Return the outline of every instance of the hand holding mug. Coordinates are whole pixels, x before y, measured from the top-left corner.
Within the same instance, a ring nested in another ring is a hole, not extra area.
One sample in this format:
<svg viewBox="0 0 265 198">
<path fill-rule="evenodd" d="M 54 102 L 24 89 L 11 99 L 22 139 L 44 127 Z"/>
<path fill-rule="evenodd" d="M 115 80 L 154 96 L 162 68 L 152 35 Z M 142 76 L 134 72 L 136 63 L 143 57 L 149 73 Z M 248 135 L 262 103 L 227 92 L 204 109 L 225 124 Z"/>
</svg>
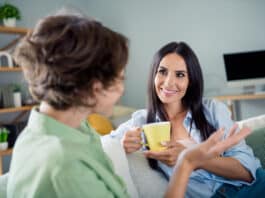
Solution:
<svg viewBox="0 0 265 198">
<path fill-rule="evenodd" d="M 175 165 L 179 155 L 186 147 L 182 144 L 177 142 L 169 141 L 165 142 L 160 143 L 166 148 L 164 150 L 160 151 L 145 151 L 144 153 L 147 158 L 150 158 L 158 160 L 169 166 L 173 166 Z"/>
<path fill-rule="evenodd" d="M 132 128 L 124 134 L 123 138 L 122 138 L 121 142 L 124 148 L 126 153 L 130 153 L 134 152 L 138 150 L 142 147 L 142 143 L 141 132 L 142 131 L 140 127 L 134 127 Z"/>
</svg>

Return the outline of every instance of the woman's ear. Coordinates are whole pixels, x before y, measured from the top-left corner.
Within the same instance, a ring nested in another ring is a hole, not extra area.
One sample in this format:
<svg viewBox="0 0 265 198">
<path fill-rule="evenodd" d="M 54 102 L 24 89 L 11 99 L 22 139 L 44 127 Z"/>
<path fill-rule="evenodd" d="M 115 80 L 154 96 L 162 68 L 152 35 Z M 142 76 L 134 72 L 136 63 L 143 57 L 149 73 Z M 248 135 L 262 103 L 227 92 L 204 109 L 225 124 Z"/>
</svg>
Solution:
<svg viewBox="0 0 265 198">
<path fill-rule="evenodd" d="M 102 83 L 103 82 L 97 81 L 96 80 L 93 84 L 92 88 L 93 92 L 93 94 L 95 97 L 96 98 L 99 96 L 105 95 L 105 92 L 104 87 Z"/>
<path fill-rule="evenodd" d="M 98 91 L 102 89 L 103 87 L 102 83 L 99 81 L 97 80 L 93 82 L 93 86 L 92 87 L 93 91 Z"/>
<path fill-rule="evenodd" d="M 89 95 L 88 96 L 86 91 L 82 91 L 83 96 L 80 97 L 84 97 L 84 98 L 90 106 L 94 106 L 96 105 L 98 100 L 101 98 L 102 98 L 103 86 L 103 84 L 99 81 L 94 81 L 92 87 L 91 91 Z"/>
</svg>

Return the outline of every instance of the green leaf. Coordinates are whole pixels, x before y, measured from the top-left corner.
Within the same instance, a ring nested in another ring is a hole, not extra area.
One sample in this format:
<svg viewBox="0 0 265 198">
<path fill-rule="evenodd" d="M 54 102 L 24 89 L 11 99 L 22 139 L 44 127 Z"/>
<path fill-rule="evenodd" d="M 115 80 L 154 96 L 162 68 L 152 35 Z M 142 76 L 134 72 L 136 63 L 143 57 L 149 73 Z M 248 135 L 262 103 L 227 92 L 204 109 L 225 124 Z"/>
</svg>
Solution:
<svg viewBox="0 0 265 198">
<path fill-rule="evenodd" d="M 19 19 L 21 18 L 19 9 L 16 6 L 6 3 L 4 4 L 0 7 L 0 19 L 10 18 L 14 18 Z"/>
</svg>

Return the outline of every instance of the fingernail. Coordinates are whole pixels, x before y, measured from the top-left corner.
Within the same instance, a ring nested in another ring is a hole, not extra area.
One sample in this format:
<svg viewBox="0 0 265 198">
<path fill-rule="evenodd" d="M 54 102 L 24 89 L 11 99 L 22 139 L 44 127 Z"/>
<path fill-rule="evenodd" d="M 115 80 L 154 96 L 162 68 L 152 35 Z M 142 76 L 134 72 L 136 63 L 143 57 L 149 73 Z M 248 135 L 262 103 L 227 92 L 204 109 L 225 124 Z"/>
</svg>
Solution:
<svg viewBox="0 0 265 198">
<path fill-rule="evenodd" d="M 163 141 L 161 141 L 160 144 L 164 146 L 168 145 L 167 144 L 167 142 Z"/>
</svg>

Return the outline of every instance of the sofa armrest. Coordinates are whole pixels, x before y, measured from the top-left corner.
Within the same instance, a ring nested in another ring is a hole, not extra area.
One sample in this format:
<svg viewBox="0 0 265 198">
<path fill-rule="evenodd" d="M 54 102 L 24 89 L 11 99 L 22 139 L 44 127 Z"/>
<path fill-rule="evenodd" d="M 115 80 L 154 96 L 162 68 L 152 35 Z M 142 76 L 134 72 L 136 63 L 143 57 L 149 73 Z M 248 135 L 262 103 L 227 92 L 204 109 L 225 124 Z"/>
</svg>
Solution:
<svg viewBox="0 0 265 198">
<path fill-rule="evenodd" d="M 239 128 L 246 127 L 248 127 L 253 130 L 260 128 L 261 128 L 265 127 L 265 114 L 262 115 L 258 116 L 257 116 L 242 120 L 237 122 L 239 126 Z"/>
<path fill-rule="evenodd" d="M 263 128 L 261 128 L 253 130 L 252 134 L 250 135 L 246 138 L 246 142 L 253 150 L 254 154 L 260 161 L 263 168 L 265 168 L 265 127 Z"/>
</svg>

